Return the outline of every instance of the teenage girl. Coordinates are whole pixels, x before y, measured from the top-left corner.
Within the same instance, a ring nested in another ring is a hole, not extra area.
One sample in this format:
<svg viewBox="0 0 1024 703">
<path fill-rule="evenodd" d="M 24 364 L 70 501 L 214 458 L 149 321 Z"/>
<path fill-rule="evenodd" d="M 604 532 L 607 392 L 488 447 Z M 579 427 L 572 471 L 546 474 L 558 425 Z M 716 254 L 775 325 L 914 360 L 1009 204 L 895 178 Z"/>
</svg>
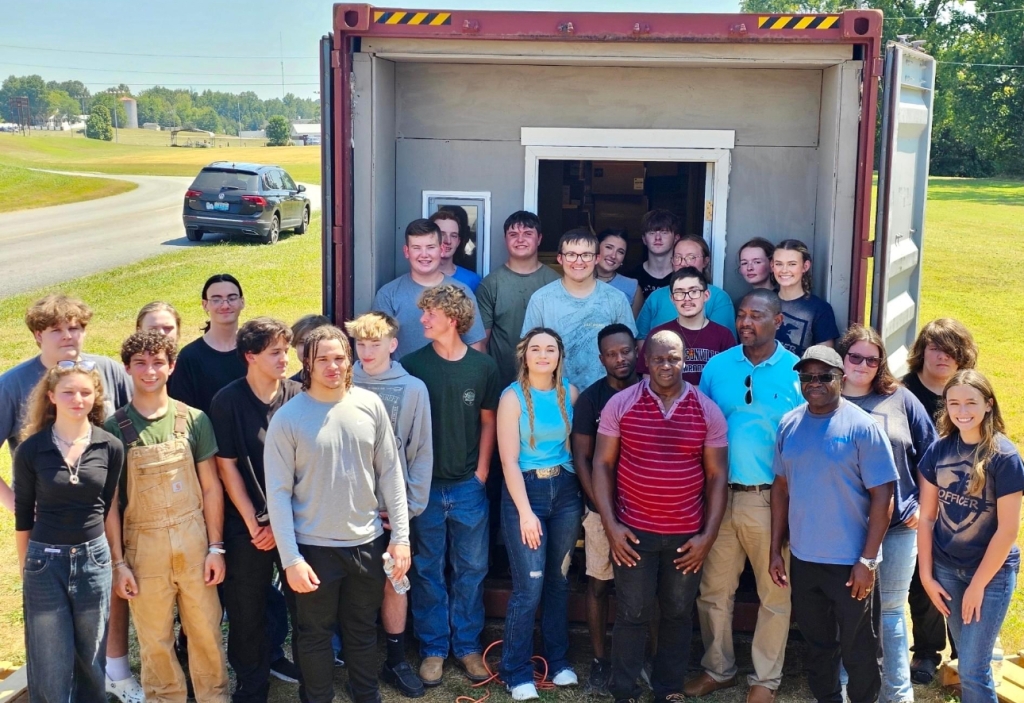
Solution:
<svg viewBox="0 0 1024 703">
<path fill-rule="evenodd" d="M 820 345 L 832 347 L 840 334 L 835 319 L 834 311 L 828 303 L 811 292 L 812 279 L 811 274 L 812 261 L 809 249 L 803 242 L 793 239 L 785 239 L 776 246 L 772 258 L 772 271 L 782 303 L 783 322 L 776 334 L 777 340 L 800 358 L 809 346 Z"/>
<path fill-rule="evenodd" d="M 623 229 L 610 228 L 602 231 L 598 236 L 598 256 L 596 260 L 595 274 L 598 280 L 613 286 L 623 292 L 629 301 L 635 318 L 639 313 L 645 300 L 636 279 L 623 276 L 617 272 L 623 264 L 627 253 L 627 231 Z"/>
</svg>

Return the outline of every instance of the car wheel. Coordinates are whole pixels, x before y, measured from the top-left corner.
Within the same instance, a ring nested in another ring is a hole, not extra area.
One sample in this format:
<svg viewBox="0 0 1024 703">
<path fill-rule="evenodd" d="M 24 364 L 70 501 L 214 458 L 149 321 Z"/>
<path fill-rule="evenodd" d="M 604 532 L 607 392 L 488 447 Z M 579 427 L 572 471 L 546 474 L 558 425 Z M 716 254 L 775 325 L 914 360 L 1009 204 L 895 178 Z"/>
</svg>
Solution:
<svg viewBox="0 0 1024 703">
<path fill-rule="evenodd" d="M 304 207 L 302 221 L 300 225 L 293 230 L 297 234 L 303 234 L 307 231 L 310 219 L 310 210 L 308 207 Z"/>
<path fill-rule="evenodd" d="M 203 231 L 198 229 L 188 228 L 186 232 L 187 239 L 190 241 L 197 242 L 202 241 L 204 235 Z"/>
<path fill-rule="evenodd" d="M 266 234 L 260 237 L 263 244 L 274 244 L 278 242 L 280 230 L 280 218 L 278 214 L 275 214 L 272 220 L 271 225 Z"/>
</svg>

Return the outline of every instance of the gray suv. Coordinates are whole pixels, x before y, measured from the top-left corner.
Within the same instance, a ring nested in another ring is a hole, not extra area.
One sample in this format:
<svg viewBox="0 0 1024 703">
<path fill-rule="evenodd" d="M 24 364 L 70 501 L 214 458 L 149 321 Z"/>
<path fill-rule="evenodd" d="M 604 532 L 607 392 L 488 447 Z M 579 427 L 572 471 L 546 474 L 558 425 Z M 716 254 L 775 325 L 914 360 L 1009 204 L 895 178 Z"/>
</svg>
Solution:
<svg viewBox="0 0 1024 703">
<path fill-rule="evenodd" d="M 222 161 L 212 163 L 201 170 L 185 194 L 183 210 L 183 221 L 187 238 L 192 241 L 201 241 L 205 233 L 240 234 L 257 237 L 265 244 L 276 243 L 282 229 L 292 229 L 298 234 L 303 234 L 308 228 L 311 210 L 305 187 L 297 184 L 287 172 L 277 166 Z"/>
</svg>

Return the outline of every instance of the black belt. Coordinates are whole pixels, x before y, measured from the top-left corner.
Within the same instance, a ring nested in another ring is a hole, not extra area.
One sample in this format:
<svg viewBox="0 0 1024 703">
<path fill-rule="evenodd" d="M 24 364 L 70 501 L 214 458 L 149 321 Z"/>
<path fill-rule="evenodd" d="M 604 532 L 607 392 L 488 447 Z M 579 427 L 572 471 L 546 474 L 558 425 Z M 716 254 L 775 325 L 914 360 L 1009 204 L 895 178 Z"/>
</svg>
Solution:
<svg viewBox="0 0 1024 703">
<path fill-rule="evenodd" d="M 770 490 L 772 488 L 772 484 L 747 485 L 734 483 L 729 483 L 728 487 L 730 490 L 742 492 L 758 492 Z"/>
</svg>

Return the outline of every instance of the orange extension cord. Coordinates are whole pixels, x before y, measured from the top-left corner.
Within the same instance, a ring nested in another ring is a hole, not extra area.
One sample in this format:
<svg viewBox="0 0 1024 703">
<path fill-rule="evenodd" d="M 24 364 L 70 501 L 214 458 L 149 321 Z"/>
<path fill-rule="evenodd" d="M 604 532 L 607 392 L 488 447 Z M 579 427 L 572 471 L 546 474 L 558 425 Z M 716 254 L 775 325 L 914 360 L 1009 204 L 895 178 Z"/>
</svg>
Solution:
<svg viewBox="0 0 1024 703">
<path fill-rule="evenodd" d="M 548 673 L 548 664 L 544 658 L 539 656 L 533 656 L 530 661 L 537 662 L 543 665 L 543 673 L 535 671 L 534 676 L 535 685 L 538 691 L 547 690 L 553 690 L 557 687 L 551 682 L 547 680 Z M 503 644 L 503 640 L 497 640 L 488 645 L 483 654 L 483 664 L 489 675 L 486 680 L 472 685 L 473 688 L 480 688 L 496 682 L 503 684 L 497 672 L 492 670 L 486 658 L 493 647 Z M 454 703 L 483 703 L 489 699 L 491 692 L 489 687 L 483 696 L 477 699 L 466 695 L 457 697 Z"/>
</svg>

